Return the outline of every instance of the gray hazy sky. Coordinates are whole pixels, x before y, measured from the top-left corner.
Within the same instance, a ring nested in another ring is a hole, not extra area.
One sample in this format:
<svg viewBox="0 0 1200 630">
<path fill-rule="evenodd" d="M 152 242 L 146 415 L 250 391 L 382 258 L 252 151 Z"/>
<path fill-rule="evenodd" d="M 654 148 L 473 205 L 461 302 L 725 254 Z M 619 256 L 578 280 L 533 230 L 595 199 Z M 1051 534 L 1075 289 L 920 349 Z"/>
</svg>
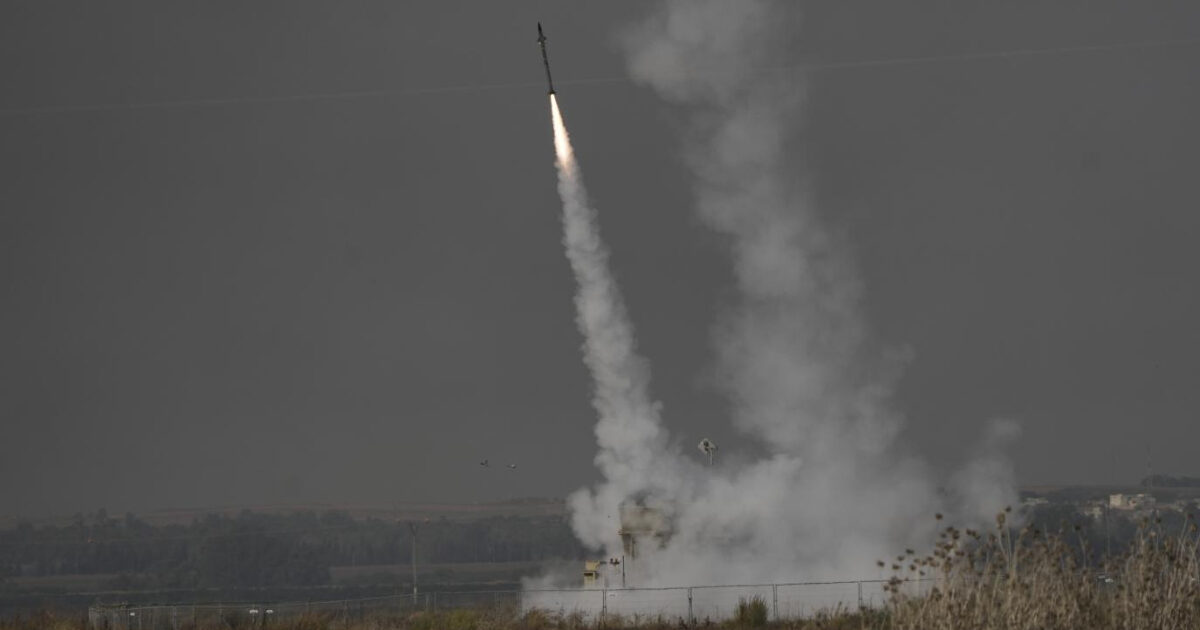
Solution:
<svg viewBox="0 0 1200 630">
<path fill-rule="evenodd" d="M 615 35 L 645 10 L 636 2 L 29 2 L 0 5 L 0 514 L 277 502 L 465 501 L 561 495 L 593 480 L 593 415 L 571 300 L 574 288 L 562 250 L 548 116 L 534 22 L 544 21 L 565 114 L 669 427 L 684 448 L 706 435 L 732 450 L 754 448 L 733 434 L 711 380 L 711 328 L 731 295 L 725 244 L 695 221 L 680 146 L 680 112 L 628 81 Z M 866 287 L 866 313 L 881 347 L 912 352 L 898 395 L 909 446 L 942 467 L 959 463 L 990 418 L 1011 416 L 1026 429 L 1013 456 L 1024 483 L 1133 481 L 1145 473 L 1148 450 L 1159 473 L 1199 473 L 1200 229 L 1194 182 L 1200 169 L 1200 45 L 1185 45 L 801 71 L 803 64 L 1200 38 L 1200 6 L 1193 2 L 876 2 L 811 3 L 792 58 L 778 60 L 781 80 L 809 80 L 795 176 L 810 180 L 824 217 L 852 246 Z M 46 107 L 283 97 L 388 90 L 355 97 L 61 111 Z M 515 471 L 479 468 L 482 458 L 521 466 Z"/>
</svg>

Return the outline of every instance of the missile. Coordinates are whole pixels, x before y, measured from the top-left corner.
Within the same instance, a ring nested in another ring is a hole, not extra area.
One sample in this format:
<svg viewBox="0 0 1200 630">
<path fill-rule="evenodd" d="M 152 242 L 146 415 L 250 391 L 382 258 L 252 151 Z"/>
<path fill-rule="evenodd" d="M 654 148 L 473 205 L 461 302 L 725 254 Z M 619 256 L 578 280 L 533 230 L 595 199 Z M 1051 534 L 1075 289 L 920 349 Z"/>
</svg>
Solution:
<svg viewBox="0 0 1200 630">
<path fill-rule="evenodd" d="M 540 22 L 538 22 L 538 41 L 541 51 L 546 72 L 548 87 L 548 95 L 554 95 L 555 93 L 553 86 L 546 48 L 546 43 L 547 39 L 544 34 Z"/>
</svg>

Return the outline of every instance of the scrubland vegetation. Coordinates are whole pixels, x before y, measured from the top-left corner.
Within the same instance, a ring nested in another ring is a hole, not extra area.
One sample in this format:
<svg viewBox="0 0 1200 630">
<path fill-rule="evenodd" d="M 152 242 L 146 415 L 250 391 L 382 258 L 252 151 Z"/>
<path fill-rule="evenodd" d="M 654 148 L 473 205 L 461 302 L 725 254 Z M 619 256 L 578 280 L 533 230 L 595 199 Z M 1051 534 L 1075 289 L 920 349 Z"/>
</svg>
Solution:
<svg viewBox="0 0 1200 630">
<path fill-rule="evenodd" d="M 1105 629 L 1168 629 L 1200 627 L 1200 559 L 1197 552 L 1197 526 L 1191 516 L 1173 531 L 1157 519 L 1143 519 L 1133 543 L 1119 555 L 1108 557 L 1097 554 L 1075 526 L 1048 533 L 1032 526 L 1016 530 L 1006 526 L 1007 513 L 1000 513 L 992 533 L 945 527 L 932 553 L 921 556 L 908 551 L 891 565 L 896 574 L 890 585 L 891 603 L 881 627 L 903 630 L 933 630 L 954 628 Z M 911 592 L 902 577 L 934 577 L 928 592 Z"/>
</svg>

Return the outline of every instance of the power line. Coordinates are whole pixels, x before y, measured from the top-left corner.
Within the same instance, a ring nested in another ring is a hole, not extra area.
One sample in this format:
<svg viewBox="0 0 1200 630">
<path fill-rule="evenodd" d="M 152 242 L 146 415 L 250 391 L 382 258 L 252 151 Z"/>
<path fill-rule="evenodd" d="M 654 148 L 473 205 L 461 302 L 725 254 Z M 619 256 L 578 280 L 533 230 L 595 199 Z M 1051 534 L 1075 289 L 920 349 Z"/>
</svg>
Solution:
<svg viewBox="0 0 1200 630">
<path fill-rule="evenodd" d="M 1071 54 L 1125 50 L 1161 48 L 1200 44 L 1200 38 L 1148 41 L 1096 45 L 1032 49 L 1021 49 L 948 55 L 903 57 L 899 58 L 857 61 L 831 62 L 809 66 L 815 70 L 830 70 L 919 64 L 950 61 L 967 61 L 1024 57 L 1048 55 Z"/>
<path fill-rule="evenodd" d="M 497 90 L 539 88 L 544 86 L 539 82 L 483 84 L 310 93 L 278 96 L 215 97 L 211 98 L 123 103 L 110 103 L 71 105 L 51 105 L 22 108 L 0 109 L 0 117 L 6 117 L 151 109 L 196 108 L 243 105 L 313 102 L 396 96 L 412 96 L 480 92 Z M 1133 42 L 1112 44 L 970 53 L 798 64 L 763 70 L 759 73 L 802 71 L 814 72 L 936 63 L 954 61 L 969 61 L 1126 50 L 1161 48 L 1199 44 L 1200 39 L 1183 39 Z M 580 86 L 634 82 L 625 75 L 559 81 L 562 86 Z"/>
</svg>

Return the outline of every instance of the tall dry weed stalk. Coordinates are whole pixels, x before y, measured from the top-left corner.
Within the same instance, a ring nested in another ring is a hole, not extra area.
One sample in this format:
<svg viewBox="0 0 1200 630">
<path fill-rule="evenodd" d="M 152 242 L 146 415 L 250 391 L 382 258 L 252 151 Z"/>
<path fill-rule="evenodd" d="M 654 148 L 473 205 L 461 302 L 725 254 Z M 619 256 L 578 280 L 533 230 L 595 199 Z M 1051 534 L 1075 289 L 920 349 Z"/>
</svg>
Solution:
<svg viewBox="0 0 1200 630">
<path fill-rule="evenodd" d="M 1029 526 L 1015 530 L 1008 525 L 1008 510 L 997 515 L 995 530 L 987 533 L 948 527 L 942 530 L 931 554 L 919 557 L 911 549 L 892 563 L 893 577 L 887 587 L 890 597 L 889 620 L 883 625 L 899 630 L 935 630 L 947 629 L 1131 630 L 1200 628 L 1200 562 L 1195 521 L 1189 516 L 1180 532 L 1166 532 L 1158 520 L 1145 519 L 1140 525 L 1134 545 L 1117 557 L 1096 559 L 1076 527 L 1048 533 Z"/>
</svg>

